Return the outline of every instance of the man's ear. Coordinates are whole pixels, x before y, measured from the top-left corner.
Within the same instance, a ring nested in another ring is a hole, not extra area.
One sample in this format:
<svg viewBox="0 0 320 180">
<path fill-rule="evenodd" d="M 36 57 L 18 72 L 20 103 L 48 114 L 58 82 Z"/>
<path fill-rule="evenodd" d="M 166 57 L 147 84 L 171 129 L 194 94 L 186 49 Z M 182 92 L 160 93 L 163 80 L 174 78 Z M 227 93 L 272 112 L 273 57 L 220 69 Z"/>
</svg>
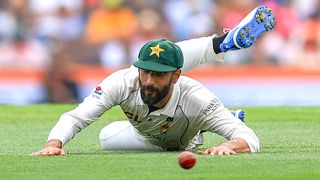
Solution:
<svg viewBox="0 0 320 180">
<path fill-rule="evenodd" d="M 178 80 L 181 74 L 181 69 L 179 69 L 173 72 L 173 76 L 172 81 L 174 85 Z"/>
</svg>

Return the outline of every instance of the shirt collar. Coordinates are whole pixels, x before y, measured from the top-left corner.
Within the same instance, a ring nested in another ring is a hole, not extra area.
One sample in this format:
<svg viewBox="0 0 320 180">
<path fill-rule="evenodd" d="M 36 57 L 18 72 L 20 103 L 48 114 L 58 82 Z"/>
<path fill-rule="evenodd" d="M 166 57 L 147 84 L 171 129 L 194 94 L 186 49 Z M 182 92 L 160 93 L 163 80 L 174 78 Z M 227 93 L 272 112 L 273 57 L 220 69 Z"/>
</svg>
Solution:
<svg viewBox="0 0 320 180">
<path fill-rule="evenodd" d="M 162 114 L 165 115 L 169 117 L 173 117 L 174 116 L 180 95 L 180 89 L 178 83 L 176 83 L 175 85 L 174 83 L 172 94 L 169 100 L 166 105 L 162 108 L 151 113 L 151 114 L 160 116 L 158 115 Z"/>
</svg>

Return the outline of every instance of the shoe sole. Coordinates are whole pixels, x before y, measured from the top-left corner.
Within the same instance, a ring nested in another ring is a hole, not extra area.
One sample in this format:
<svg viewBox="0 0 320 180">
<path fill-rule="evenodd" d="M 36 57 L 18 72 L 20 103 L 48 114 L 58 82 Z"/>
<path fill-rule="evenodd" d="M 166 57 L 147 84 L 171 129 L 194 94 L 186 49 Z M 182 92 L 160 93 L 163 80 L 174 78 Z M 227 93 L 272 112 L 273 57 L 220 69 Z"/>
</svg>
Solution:
<svg viewBox="0 0 320 180">
<path fill-rule="evenodd" d="M 266 6 L 262 6 L 258 7 L 252 11 L 246 16 L 244 20 L 242 20 L 238 26 L 239 27 L 235 33 L 238 36 L 234 36 L 233 39 L 236 46 L 236 47 L 241 48 L 246 48 L 251 46 L 261 34 L 267 31 L 274 29 L 276 23 L 274 14 L 270 8 Z"/>
</svg>

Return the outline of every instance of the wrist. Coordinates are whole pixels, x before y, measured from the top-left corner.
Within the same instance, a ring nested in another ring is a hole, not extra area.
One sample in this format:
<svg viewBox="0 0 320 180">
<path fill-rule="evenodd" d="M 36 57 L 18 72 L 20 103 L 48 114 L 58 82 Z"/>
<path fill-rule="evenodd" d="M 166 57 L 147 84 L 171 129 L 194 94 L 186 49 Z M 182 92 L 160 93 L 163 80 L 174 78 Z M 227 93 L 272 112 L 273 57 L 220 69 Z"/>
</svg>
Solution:
<svg viewBox="0 0 320 180">
<path fill-rule="evenodd" d="M 248 145 L 245 140 L 244 140 L 240 138 L 237 138 L 230 140 L 223 143 L 218 146 L 219 147 L 223 148 L 227 148 L 234 151 L 238 153 L 241 152 L 241 153 L 246 152 L 250 152 L 249 146 Z"/>
<path fill-rule="evenodd" d="M 62 147 L 62 142 L 59 140 L 49 140 L 45 146 L 45 148 L 57 148 L 61 149 Z"/>
</svg>

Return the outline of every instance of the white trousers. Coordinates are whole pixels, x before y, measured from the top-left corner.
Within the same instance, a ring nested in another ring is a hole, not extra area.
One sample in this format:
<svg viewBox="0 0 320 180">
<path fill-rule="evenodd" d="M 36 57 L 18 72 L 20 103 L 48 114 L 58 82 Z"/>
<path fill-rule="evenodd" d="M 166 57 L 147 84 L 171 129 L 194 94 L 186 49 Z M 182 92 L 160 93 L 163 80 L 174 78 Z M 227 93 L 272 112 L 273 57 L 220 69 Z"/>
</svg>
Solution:
<svg viewBox="0 0 320 180">
<path fill-rule="evenodd" d="M 133 127 L 129 121 L 116 121 L 112 123 L 103 128 L 100 132 L 99 137 L 101 145 L 103 150 L 138 150 L 157 151 L 162 150 L 162 148 L 151 144 L 141 135 L 137 132 L 137 130 Z"/>
</svg>

